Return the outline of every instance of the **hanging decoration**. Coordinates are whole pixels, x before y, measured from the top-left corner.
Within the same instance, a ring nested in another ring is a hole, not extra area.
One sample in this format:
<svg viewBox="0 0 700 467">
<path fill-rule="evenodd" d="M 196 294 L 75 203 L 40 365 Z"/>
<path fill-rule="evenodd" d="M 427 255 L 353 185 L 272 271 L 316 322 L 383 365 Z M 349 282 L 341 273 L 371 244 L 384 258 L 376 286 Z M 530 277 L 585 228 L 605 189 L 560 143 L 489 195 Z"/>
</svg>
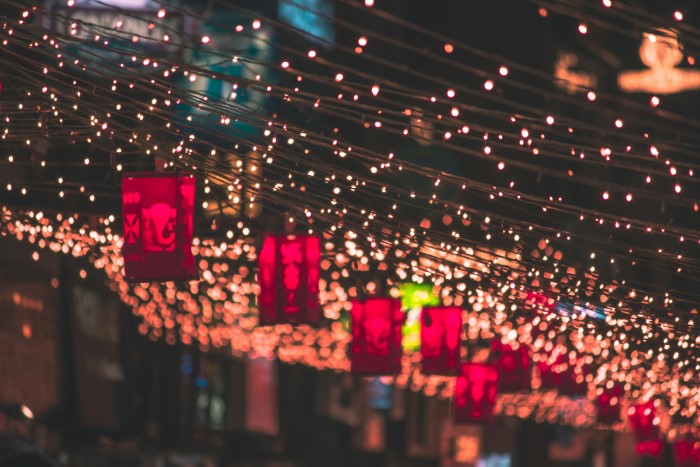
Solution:
<svg viewBox="0 0 700 467">
<path fill-rule="evenodd" d="M 636 439 L 636 451 L 638 455 L 643 456 L 657 457 L 661 455 L 663 448 L 663 442 L 660 437 L 659 419 L 656 414 L 655 401 L 651 400 L 646 402 L 634 405 L 628 409 L 628 418 Z"/>
<path fill-rule="evenodd" d="M 264 238 L 258 261 L 258 279 L 260 287 L 259 304 L 259 324 L 266 325 L 285 323 L 298 324 L 309 324 L 318 323 L 321 318 L 321 306 L 319 300 L 320 261 L 321 249 L 320 238 L 316 236 L 280 235 L 271 235 Z"/>
<path fill-rule="evenodd" d="M 351 372 L 356 374 L 375 375 L 393 375 L 401 372 L 402 340 L 401 328 L 404 316 L 401 310 L 401 301 L 396 299 L 373 297 L 363 301 L 352 301 L 351 317 L 352 321 Z"/>
<path fill-rule="evenodd" d="M 423 307 L 421 315 L 421 329 L 420 333 L 422 361 L 421 372 L 426 375 L 455 375 L 459 372 L 460 346 L 462 327 L 462 309 L 458 307 Z"/>
<path fill-rule="evenodd" d="M 497 367 L 499 372 L 499 391 L 509 393 L 531 389 L 531 365 L 530 350 L 528 346 L 523 344 L 507 344 L 503 343 L 498 339 L 492 339 L 489 362 Z"/>
<path fill-rule="evenodd" d="M 124 237 L 122 247 L 122 253 L 124 260 L 124 274 L 128 282 L 172 281 L 196 280 L 199 276 L 192 252 L 193 227 L 195 188 L 195 180 L 192 175 L 178 172 L 125 173 L 122 178 L 122 213 Z"/>
<path fill-rule="evenodd" d="M 586 378 L 590 371 L 587 365 L 582 364 L 582 362 L 575 354 L 575 352 L 567 353 L 565 348 L 561 346 L 557 346 L 552 352 L 539 355 L 538 367 L 542 389 L 557 389 L 559 394 L 569 396 L 585 396 L 588 391 L 588 386 L 586 382 Z"/>
<path fill-rule="evenodd" d="M 700 297 L 695 291 L 699 238 L 693 224 L 698 207 L 690 188 L 698 170 L 687 165 L 697 148 L 695 119 L 673 113 L 656 94 L 644 105 L 636 97 L 619 97 L 626 105 L 609 108 L 610 99 L 578 82 L 579 96 L 546 91 L 553 86 L 525 86 L 532 70 L 495 56 L 474 69 L 476 77 L 490 76 L 478 89 L 450 79 L 450 67 L 467 73 L 457 55 L 472 53 L 465 44 L 445 43 L 445 55 L 413 50 L 431 63 L 437 57 L 446 70 L 440 82 L 425 74 L 427 86 L 415 84 L 415 71 L 391 78 L 371 67 L 352 68 L 340 48 L 338 61 L 315 50 L 286 50 L 275 64 L 277 44 L 264 33 L 271 19 L 264 15 L 243 18 L 223 36 L 202 34 L 194 55 L 166 52 L 184 44 L 161 32 L 178 30 L 192 15 L 167 1 L 149 16 L 114 10 L 106 24 L 87 17 L 53 30 L 46 24 L 23 25 L 24 18 L 6 18 L 3 63 L 14 72 L 2 94 L 22 96 L 5 120 L 2 138 L 10 148 L 2 170 L 30 158 L 58 180 L 6 178 L 1 189 L 10 214 L 1 213 L 0 227 L 37 248 L 88 258 L 109 277 L 110 285 L 141 320 L 138 331 L 154 339 L 230 350 L 237 355 L 256 353 L 322 368 L 348 371 L 350 338 L 342 322 L 359 287 L 350 263 L 383 274 L 381 288 L 412 281 L 430 289 L 443 304 L 467 307 L 465 337 L 479 351 L 496 336 L 531 347 L 538 367 L 540 352 L 549 355 L 541 386 L 559 389 L 559 395 L 590 393 L 592 399 L 559 397 L 553 393 L 501 394 L 496 411 L 524 417 L 524 399 L 537 420 L 552 420 L 551 414 L 590 427 L 596 416 L 594 397 L 612 380 L 622 383 L 630 400 L 660 394 L 669 399 L 675 434 L 699 423 L 697 313 Z M 109 170 L 150 165 L 156 152 L 169 166 L 191 171 L 204 185 L 203 211 L 212 212 L 217 199 L 219 211 L 192 249 L 204 280 L 197 283 L 124 283 L 124 265 L 119 250 L 135 235 L 118 213 L 118 197 L 95 180 L 103 175 L 101 155 L 115 154 Z M 325 234 L 319 297 L 327 321 L 318 329 L 298 330 L 290 326 L 258 327 L 260 285 L 251 266 L 259 260 L 257 212 L 291 208 L 296 221 Z M 398 384 L 431 394 L 452 395 L 451 379 L 420 375 L 418 357 L 420 313 L 405 321 L 404 362 Z M 680 67 L 676 34 L 648 35 L 647 56 L 658 55 L 648 71 L 661 78 L 679 71 L 695 86 L 692 55 Z M 435 165 L 414 161 L 402 143 L 416 142 L 433 144 L 491 170 L 460 171 L 435 158 Z M 584 110 L 588 118 L 520 105 L 537 95 Z M 270 54 L 242 47 L 231 61 L 229 38 L 267 44 Z M 377 60 L 363 35 L 357 48 L 341 48 L 359 60 Z M 255 207 L 232 221 L 221 207 L 254 203 Z M 256 150 L 255 164 L 229 160 L 226 153 L 244 154 Z M 567 340 L 565 356 L 549 356 L 557 336 Z M 201 66 L 192 59 L 200 54 L 225 64 L 222 68 Z M 27 19 L 51 12 L 50 2 L 27 11 Z M 660 211 L 634 208 L 650 200 L 661 203 Z M 530 322 L 522 323 L 523 300 L 533 308 Z M 250 92 L 265 96 L 265 105 L 250 106 Z M 570 197 L 584 187 L 591 199 Z M 60 161 L 45 156 L 55 150 L 65 155 Z M 409 22 L 400 27 L 423 37 Z M 587 314 L 580 309 L 583 304 L 601 313 Z M 596 366 L 596 375 L 590 374 L 583 362 Z M 93 80 L 96 72 L 115 78 Z M 660 273 L 645 275 L 647 264 Z M 35 206 L 18 215 L 18 206 Z M 88 221 L 78 212 L 96 215 Z M 282 108 L 293 102 L 294 113 Z"/>
<path fill-rule="evenodd" d="M 692 439 L 685 439 L 677 441 L 674 445 L 674 451 L 676 462 L 675 466 L 682 467 L 695 467 L 700 466 L 700 440 L 690 438 Z"/>
<path fill-rule="evenodd" d="M 456 378 L 453 401 L 454 418 L 457 423 L 488 423 L 493 420 L 498 388 L 499 373 L 497 367 L 493 365 L 476 363 L 462 363 L 460 375 Z"/>
<path fill-rule="evenodd" d="M 606 424 L 610 425 L 619 422 L 621 419 L 621 406 L 622 398 L 624 394 L 624 390 L 622 385 L 617 384 L 610 388 L 605 390 L 598 396 L 597 400 L 598 412 L 597 419 L 598 423 Z"/>
</svg>

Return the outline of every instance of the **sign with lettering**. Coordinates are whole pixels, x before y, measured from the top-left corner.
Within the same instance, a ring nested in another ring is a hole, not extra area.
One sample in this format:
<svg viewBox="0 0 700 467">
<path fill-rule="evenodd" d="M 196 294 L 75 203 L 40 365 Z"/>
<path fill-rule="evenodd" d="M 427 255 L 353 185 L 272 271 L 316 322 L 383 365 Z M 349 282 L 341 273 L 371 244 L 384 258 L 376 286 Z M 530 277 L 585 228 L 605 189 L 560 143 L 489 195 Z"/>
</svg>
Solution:
<svg viewBox="0 0 700 467">
<path fill-rule="evenodd" d="M 657 34 L 645 33 L 639 52 L 641 60 L 650 69 L 638 71 L 627 71 L 619 74 L 618 83 L 621 90 L 628 92 L 643 92 L 659 94 L 670 94 L 700 89 L 700 71 L 678 68 L 683 59 L 683 54 L 677 33 L 670 30 L 659 30 Z"/>
</svg>

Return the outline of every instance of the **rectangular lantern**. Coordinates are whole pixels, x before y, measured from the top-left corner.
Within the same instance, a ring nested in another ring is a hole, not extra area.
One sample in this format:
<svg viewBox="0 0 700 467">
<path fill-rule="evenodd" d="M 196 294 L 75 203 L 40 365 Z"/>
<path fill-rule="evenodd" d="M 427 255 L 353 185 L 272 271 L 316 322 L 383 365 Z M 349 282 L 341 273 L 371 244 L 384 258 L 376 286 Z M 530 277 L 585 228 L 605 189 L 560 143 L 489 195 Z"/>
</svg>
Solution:
<svg viewBox="0 0 700 467">
<path fill-rule="evenodd" d="M 499 376 L 497 367 L 490 364 L 462 363 L 460 373 L 456 378 L 453 401 L 454 417 L 456 422 L 465 423 L 488 423 L 493 420 L 497 394 Z"/>
<path fill-rule="evenodd" d="M 351 372 L 356 374 L 371 375 L 393 375 L 401 373 L 402 343 L 402 334 L 403 314 L 401 310 L 401 301 L 390 298 L 368 298 L 365 302 L 352 301 L 351 317 L 352 321 Z"/>
<path fill-rule="evenodd" d="M 491 349 L 489 358 L 489 362 L 497 367 L 499 371 L 499 392 L 514 392 L 531 389 L 531 363 L 529 347 L 523 344 L 518 344 L 517 348 L 511 344 L 504 344 L 498 339 L 493 339 L 491 343 Z"/>
<path fill-rule="evenodd" d="M 599 395 L 597 399 L 598 413 L 597 417 L 598 423 L 606 424 L 610 425 L 619 422 L 621 419 L 621 400 L 624 393 L 624 388 L 620 385 L 616 385 L 611 388 L 604 391 Z"/>
<path fill-rule="evenodd" d="M 588 391 L 588 385 L 586 381 L 586 377 L 590 372 L 589 366 L 581 365 L 577 359 L 571 360 L 565 353 L 559 353 L 551 356 L 540 355 L 540 360 L 538 363 L 538 368 L 541 380 L 541 389 L 557 389 L 560 395 L 569 396 L 585 396 Z"/>
<path fill-rule="evenodd" d="M 460 343 L 462 328 L 462 309 L 458 307 L 423 307 L 421 314 L 421 329 L 420 333 L 421 339 L 422 368 L 421 372 L 426 375 L 455 375 L 459 373 Z"/>
<path fill-rule="evenodd" d="M 647 401 L 649 402 L 634 405 L 628 409 L 628 420 L 638 442 L 644 442 L 658 439 L 659 435 L 659 431 L 658 420 L 656 420 L 656 414 L 654 400 Z"/>
<path fill-rule="evenodd" d="M 283 235 L 271 235 L 264 238 L 258 261 L 259 266 L 258 279 L 260 288 L 259 303 L 259 324 L 266 325 L 285 323 L 298 324 L 310 324 L 319 322 L 321 318 L 321 308 L 319 300 L 320 261 L 321 247 L 320 238 L 315 236 Z"/>
<path fill-rule="evenodd" d="M 695 467 L 700 466 L 700 440 L 690 439 L 678 440 L 674 445 L 674 448 L 676 463 L 675 465 L 679 467 Z"/>
<path fill-rule="evenodd" d="M 125 173 L 122 178 L 122 197 L 123 241 L 122 252 L 124 260 L 124 274 L 127 282 L 174 281 L 198 280 L 199 275 L 191 248 L 193 236 L 195 190 L 195 178 L 191 175 L 178 172 Z"/>
</svg>

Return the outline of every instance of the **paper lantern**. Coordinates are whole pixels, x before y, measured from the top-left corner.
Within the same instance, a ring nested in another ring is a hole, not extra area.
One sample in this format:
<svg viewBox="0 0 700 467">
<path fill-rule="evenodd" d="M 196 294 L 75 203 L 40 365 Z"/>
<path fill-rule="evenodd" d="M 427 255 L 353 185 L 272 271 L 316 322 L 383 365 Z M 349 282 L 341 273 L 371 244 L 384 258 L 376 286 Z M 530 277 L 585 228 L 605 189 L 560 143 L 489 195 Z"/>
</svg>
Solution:
<svg viewBox="0 0 700 467">
<path fill-rule="evenodd" d="M 421 314 L 421 337 L 422 373 L 428 375 L 455 375 L 459 372 L 460 346 L 462 327 L 462 309 L 458 307 L 423 307 Z"/>
<path fill-rule="evenodd" d="M 353 301 L 351 312 L 353 341 L 351 347 L 351 372 L 356 374 L 371 375 L 392 375 L 401 373 L 402 341 L 401 327 L 403 323 L 403 315 L 400 300 L 388 298 L 369 298 L 365 302 Z"/>
<path fill-rule="evenodd" d="M 189 174 L 173 172 L 125 173 L 122 178 L 123 224 L 123 243 L 122 250 L 125 266 L 125 278 L 127 282 L 172 281 L 195 280 L 199 278 L 197 267 L 191 249 L 192 242 L 195 193 L 195 178 Z"/>
<path fill-rule="evenodd" d="M 493 339 L 491 343 L 491 349 L 489 357 L 489 362 L 497 367 L 499 371 L 499 392 L 514 392 L 531 389 L 531 366 L 530 351 L 528 346 L 521 344 L 515 348 L 510 344 L 504 344 L 498 339 Z"/>
<path fill-rule="evenodd" d="M 658 439 L 659 435 L 659 430 L 654 403 L 655 401 L 651 400 L 645 403 L 635 405 L 629 408 L 628 413 L 628 418 L 632 429 L 638 442 L 648 441 Z"/>
<path fill-rule="evenodd" d="M 320 254 L 321 250 L 320 238 L 315 236 L 273 235 L 264 237 L 258 260 L 259 265 L 258 278 L 260 287 L 259 302 L 259 324 L 266 325 L 283 323 L 302 324 L 318 323 L 321 318 L 321 308 L 319 299 Z"/>
<path fill-rule="evenodd" d="M 635 448 L 636 453 L 640 456 L 656 457 L 660 457 L 663 451 L 663 441 L 660 439 L 655 439 L 651 440 L 645 441 L 640 441 L 636 443 Z"/>
<path fill-rule="evenodd" d="M 454 417 L 456 422 L 465 423 L 490 423 L 494 417 L 494 409 L 498 392 L 498 385 L 499 375 L 497 367 L 489 364 L 462 363 L 460 373 L 456 379 L 453 400 Z"/>
<path fill-rule="evenodd" d="M 597 417 L 598 423 L 607 424 L 612 424 L 620 421 L 621 401 L 624 391 L 623 387 L 620 385 L 616 385 L 611 388 L 604 391 L 597 399 L 598 412 Z"/>
<path fill-rule="evenodd" d="M 676 465 L 679 467 L 696 467 L 700 466 L 700 440 L 690 439 L 678 440 L 674 445 L 674 450 L 676 461 Z"/>
<path fill-rule="evenodd" d="M 541 389 L 557 389 L 560 395 L 571 396 L 585 396 L 588 391 L 588 385 L 586 382 L 586 375 L 590 373 L 590 368 L 586 365 L 581 365 L 579 361 L 575 359 L 570 359 L 566 353 L 556 352 L 548 356 L 540 355 L 540 360 L 538 366 L 541 382 Z"/>
</svg>

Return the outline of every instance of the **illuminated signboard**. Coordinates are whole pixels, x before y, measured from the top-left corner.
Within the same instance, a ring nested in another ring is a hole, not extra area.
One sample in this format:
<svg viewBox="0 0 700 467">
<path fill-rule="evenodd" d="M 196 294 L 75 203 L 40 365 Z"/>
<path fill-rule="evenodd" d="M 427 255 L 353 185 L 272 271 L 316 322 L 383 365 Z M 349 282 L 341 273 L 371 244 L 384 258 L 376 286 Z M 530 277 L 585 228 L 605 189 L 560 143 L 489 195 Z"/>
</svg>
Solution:
<svg viewBox="0 0 700 467">
<path fill-rule="evenodd" d="M 621 90 L 628 92 L 644 92 L 662 94 L 671 94 L 686 91 L 700 89 L 700 71 L 678 68 L 683 59 L 683 53 L 676 32 L 668 30 L 660 30 L 655 34 L 645 33 L 639 52 L 641 61 L 650 69 L 638 71 L 628 71 L 621 73 L 618 77 L 618 83 Z"/>
<path fill-rule="evenodd" d="M 331 0 L 279 0 L 278 15 L 281 20 L 302 32 L 310 40 L 324 46 L 329 46 L 334 42 L 335 34 L 332 21 L 334 13 L 334 6 Z"/>
<path fill-rule="evenodd" d="M 403 336 L 402 345 L 404 349 L 417 351 L 420 347 L 420 331 L 421 323 L 420 321 L 422 306 L 436 306 L 440 304 L 439 297 L 433 293 L 433 286 L 430 284 L 421 284 L 407 283 L 400 286 L 400 292 L 402 307 L 405 311 L 407 315 L 405 323 L 403 327 Z"/>
<path fill-rule="evenodd" d="M 93 43 L 93 46 L 85 45 L 67 50 L 68 54 L 78 57 L 89 72 L 100 74 L 123 73 L 122 65 L 129 68 L 149 72 L 155 69 L 149 65 L 144 65 L 142 60 L 132 61 L 132 53 L 125 53 L 120 50 L 139 50 L 150 57 L 175 56 L 182 50 L 185 27 L 185 17 L 174 10 L 163 18 L 158 18 L 158 12 L 161 7 L 158 3 L 148 0 L 136 0 L 76 1 L 72 7 L 67 7 L 65 1 L 54 0 L 47 3 L 45 11 L 51 12 L 42 18 L 42 25 L 59 33 L 85 40 L 86 44 Z M 96 37 L 108 36 L 110 40 L 95 41 Z M 169 36 L 169 41 L 164 41 L 165 35 Z"/>
<path fill-rule="evenodd" d="M 221 125 L 248 134 L 262 134 L 260 118 L 265 118 L 268 99 L 265 90 L 266 85 L 271 81 L 271 71 L 268 65 L 273 59 L 272 41 L 273 37 L 272 30 L 263 23 L 259 28 L 245 34 L 236 33 L 235 28 L 226 25 L 251 25 L 255 18 L 223 11 L 215 10 L 201 26 L 200 34 L 209 38 L 209 45 L 200 43 L 187 51 L 187 61 L 196 67 L 207 68 L 213 75 L 205 76 L 193 74 L 183 78 L 183 85 L 188 91 L 188 96 L 196 96 L 197 102 L 190 102 L 185 111 L 199 117 L 197 121 L 215 125 Z M 218 49 L 222 47 L 231 51 L 230 58 L 224 59 Z M 221 111 L 212 111 L 212 106 L 220 107 Z"/>
<path fill-rule="evenodd" d="M 571 52 L 561 52 L 558 57 L 554 67 L 555 83 L 559 88 L 570 94 L 578 92 L 585 92 L 586 90 L 595 88 L 597 84 L 597 78 L 594 74 L 573 69 L 578 65 L 578 56 Z"/>
</svg>

